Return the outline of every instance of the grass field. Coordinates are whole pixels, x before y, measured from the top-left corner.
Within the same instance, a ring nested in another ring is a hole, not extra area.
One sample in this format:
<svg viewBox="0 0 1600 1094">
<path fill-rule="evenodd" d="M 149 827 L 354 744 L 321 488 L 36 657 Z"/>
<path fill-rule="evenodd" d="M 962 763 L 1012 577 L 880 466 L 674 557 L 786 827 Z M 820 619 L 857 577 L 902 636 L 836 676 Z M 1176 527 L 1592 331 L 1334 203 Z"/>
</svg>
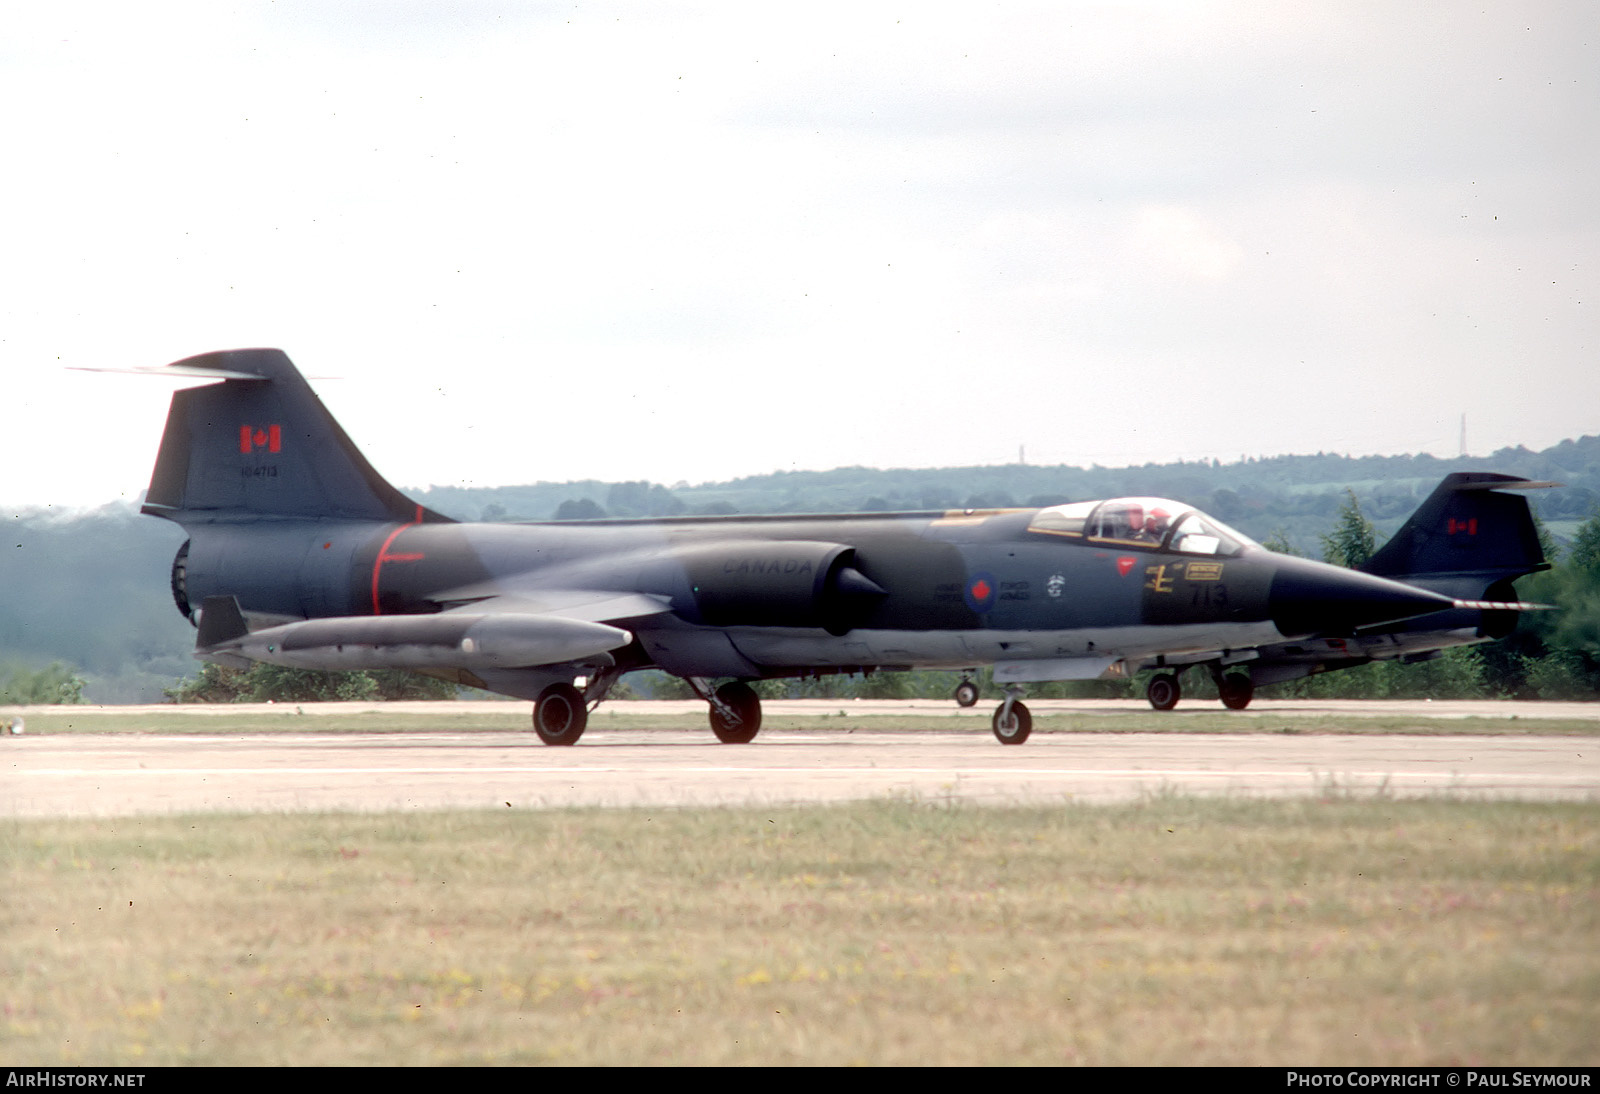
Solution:
<svg viewBox="0 0 1600 1094">
<path fill-rule="evenodd" d="M 1314 801 L 1231 802 L 1154 798 L 1132 806 L 1031 809 L 942 808 L 905 802 L 777 810 L 599 811 L 193 817 L 0 822 L 0 1063 L 25 1065 L 570 1063 L 575 1064 L 1600 1064 L 1600 806 L 1344 799 Z"/>
</svg>

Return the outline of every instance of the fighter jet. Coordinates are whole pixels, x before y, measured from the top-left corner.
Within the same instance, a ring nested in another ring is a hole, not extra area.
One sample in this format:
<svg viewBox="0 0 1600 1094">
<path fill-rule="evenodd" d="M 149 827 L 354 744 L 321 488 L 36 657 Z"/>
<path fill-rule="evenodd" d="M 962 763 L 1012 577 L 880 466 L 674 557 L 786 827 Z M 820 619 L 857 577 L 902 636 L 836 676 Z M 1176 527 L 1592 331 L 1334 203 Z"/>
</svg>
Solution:
<svg viewBox="0 0 1600 1094">
<path fill-rule="evenodd" d="M 1526 499 L 1502 492 L 1557 487 L 1559 483 L 1480 472 L 1448 474 L 1400 530 L 1358 570 L 1475 603 L 1515 601 L 1514 579 L 1549 568 Z M 1156 710 L 1172 710 L 1181 699 L 1180 680 L 1184 666 L 1203 663 L 1215 679 L 1220 700 L 1230 709 L 1243 709 L 1251 702 L 1255 687 L 1386 660 L 1413 663 L 1439 658 L 1444 649 L 1507 637 L 1516 625 L 1516 611 L 1545 606 L 1513 603 L 1504 610 L 1455 609 L 1388 624 L 1325 633 L 1216 656 L 1161 657 L 1141 663 L 1139 669 L 1158 669 L 1147 684 L 1146 698 Z"/>
<path fill-rule="evenodd" d="M 761 706 L 751 681 L 823 674 L 992 665 L 1007 694 L 991 721 L 1001 744 L 1025 742 L 1033 724 L 1023 698 L 1026 682 L 1125 675 L 1145 665 L 1290 663 L 1300 650 L 1418 621 L 1487 628 L 1503 614 L 1531 607 L 1506 598 L 1462 599 L 1454 592 L 1272 553 L 1195 508 L 1162 498 L 1124 498 L 1043 508 L 820 516 L 742 516 L 506 524 L 457 523 L 403 496 L 374 470 L 281 350 L 252 349 L 203 354 L 157 371 L 217 381 L 175 392 L 143 512 L 175 521 L 189 533 L 171 568 L 171 589 L 179 611 L 197 626 L 195 656 L 230 666 L 262 662 L 318 670 L 401 668 L 533 701 L 533 728 L 547 745 L 574 745 L 590 713 L 624 674 L 652 667 L 682 677 L 708 705 L 712 730 L 723 743 L 749 743 L 760 730 Z M 1452 545 L 1462 570 L 1501 534 L 1483 524 Z"/>
</svg>

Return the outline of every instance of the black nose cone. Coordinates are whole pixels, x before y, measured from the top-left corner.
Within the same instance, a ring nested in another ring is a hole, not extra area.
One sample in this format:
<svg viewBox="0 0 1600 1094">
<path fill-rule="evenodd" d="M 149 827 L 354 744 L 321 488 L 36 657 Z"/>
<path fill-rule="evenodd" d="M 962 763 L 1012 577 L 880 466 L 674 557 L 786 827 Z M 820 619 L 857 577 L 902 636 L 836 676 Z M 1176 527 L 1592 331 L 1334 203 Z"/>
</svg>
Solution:
<svg viewBox="0 0 1600 1094">
<path fill-rule="evenodd" d="M 1269 613 L 1275 625 L 1286 637 L 1322 634 L 1347 634 L 1358 629 L 1406 620 L 1455 607 L 1450 598 L 1396 581 L 1309 560 L 1287 557 L 1279 559 L 1269 594 Z"/>
</svg>

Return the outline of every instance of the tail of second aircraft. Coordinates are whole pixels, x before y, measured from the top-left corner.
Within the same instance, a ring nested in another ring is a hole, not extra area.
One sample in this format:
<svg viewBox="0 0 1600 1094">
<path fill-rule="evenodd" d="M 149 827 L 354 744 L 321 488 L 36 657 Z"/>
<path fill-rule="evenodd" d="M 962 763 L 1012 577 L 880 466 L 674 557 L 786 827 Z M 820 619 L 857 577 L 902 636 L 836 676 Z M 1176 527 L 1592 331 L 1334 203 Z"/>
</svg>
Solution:
<svg viewBox="0 0 1600 1094">
<path fill-rule="evenodd" d="M 1380 576 L 1424 584 L 1457 583 L 1465 590 L 1486 590 L 1523 575 L 1549 568 L 1526 498 L 1507 492 L 1549 487 L 1559 484 L 1485 472 L 1448 474 L 1400 530 L 1359 569 Z M 1491 599 L 1514 599 L 1505 585 Z M 1482 596 L 1482 591 L 1466 591 L 1470 597 Z"/>
<path fill-rule="evenodd" d="M 271 348 L 216 352 L 183 360 L 169 367 L 174 374 L 223 381 L 175 392 L 143 512 L 183 523 L 270 518 L 330 519 L 415 522 L 448 520 L 408 500 L 373 469 L 283 352 Z"/>
</svg>

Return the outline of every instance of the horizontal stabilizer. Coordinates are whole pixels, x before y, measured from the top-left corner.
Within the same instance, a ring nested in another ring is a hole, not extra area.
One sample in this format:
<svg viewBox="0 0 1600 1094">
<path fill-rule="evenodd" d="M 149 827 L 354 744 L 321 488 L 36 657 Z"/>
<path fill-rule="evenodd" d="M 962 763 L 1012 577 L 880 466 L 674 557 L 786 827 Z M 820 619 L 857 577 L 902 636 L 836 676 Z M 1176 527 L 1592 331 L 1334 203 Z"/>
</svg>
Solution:
<svg viewBox="0 0 1600 1094">
<path fill-rule="evenodd" d="M 1455 491 L 1492 490 L 1528 490 L 1558 488 L 1565 484 L 1554 481 L 1540 481 L 1520 479 L 1509 479 L 1509 477 L 1492 477 L 1485 481 L 1463 482 L 1453 484 L 1451 489 Z"/>
<path fill-rule="evenodd" d="M 121 368 L 109 367 L 67 366 L 72 370 L 106 373 L 157 376 L 184 380 L 205 379 L 262 380 L 263 376 L 250 372 L 178 362 L 167 366 L 127 367 Z"/>
</svg>

